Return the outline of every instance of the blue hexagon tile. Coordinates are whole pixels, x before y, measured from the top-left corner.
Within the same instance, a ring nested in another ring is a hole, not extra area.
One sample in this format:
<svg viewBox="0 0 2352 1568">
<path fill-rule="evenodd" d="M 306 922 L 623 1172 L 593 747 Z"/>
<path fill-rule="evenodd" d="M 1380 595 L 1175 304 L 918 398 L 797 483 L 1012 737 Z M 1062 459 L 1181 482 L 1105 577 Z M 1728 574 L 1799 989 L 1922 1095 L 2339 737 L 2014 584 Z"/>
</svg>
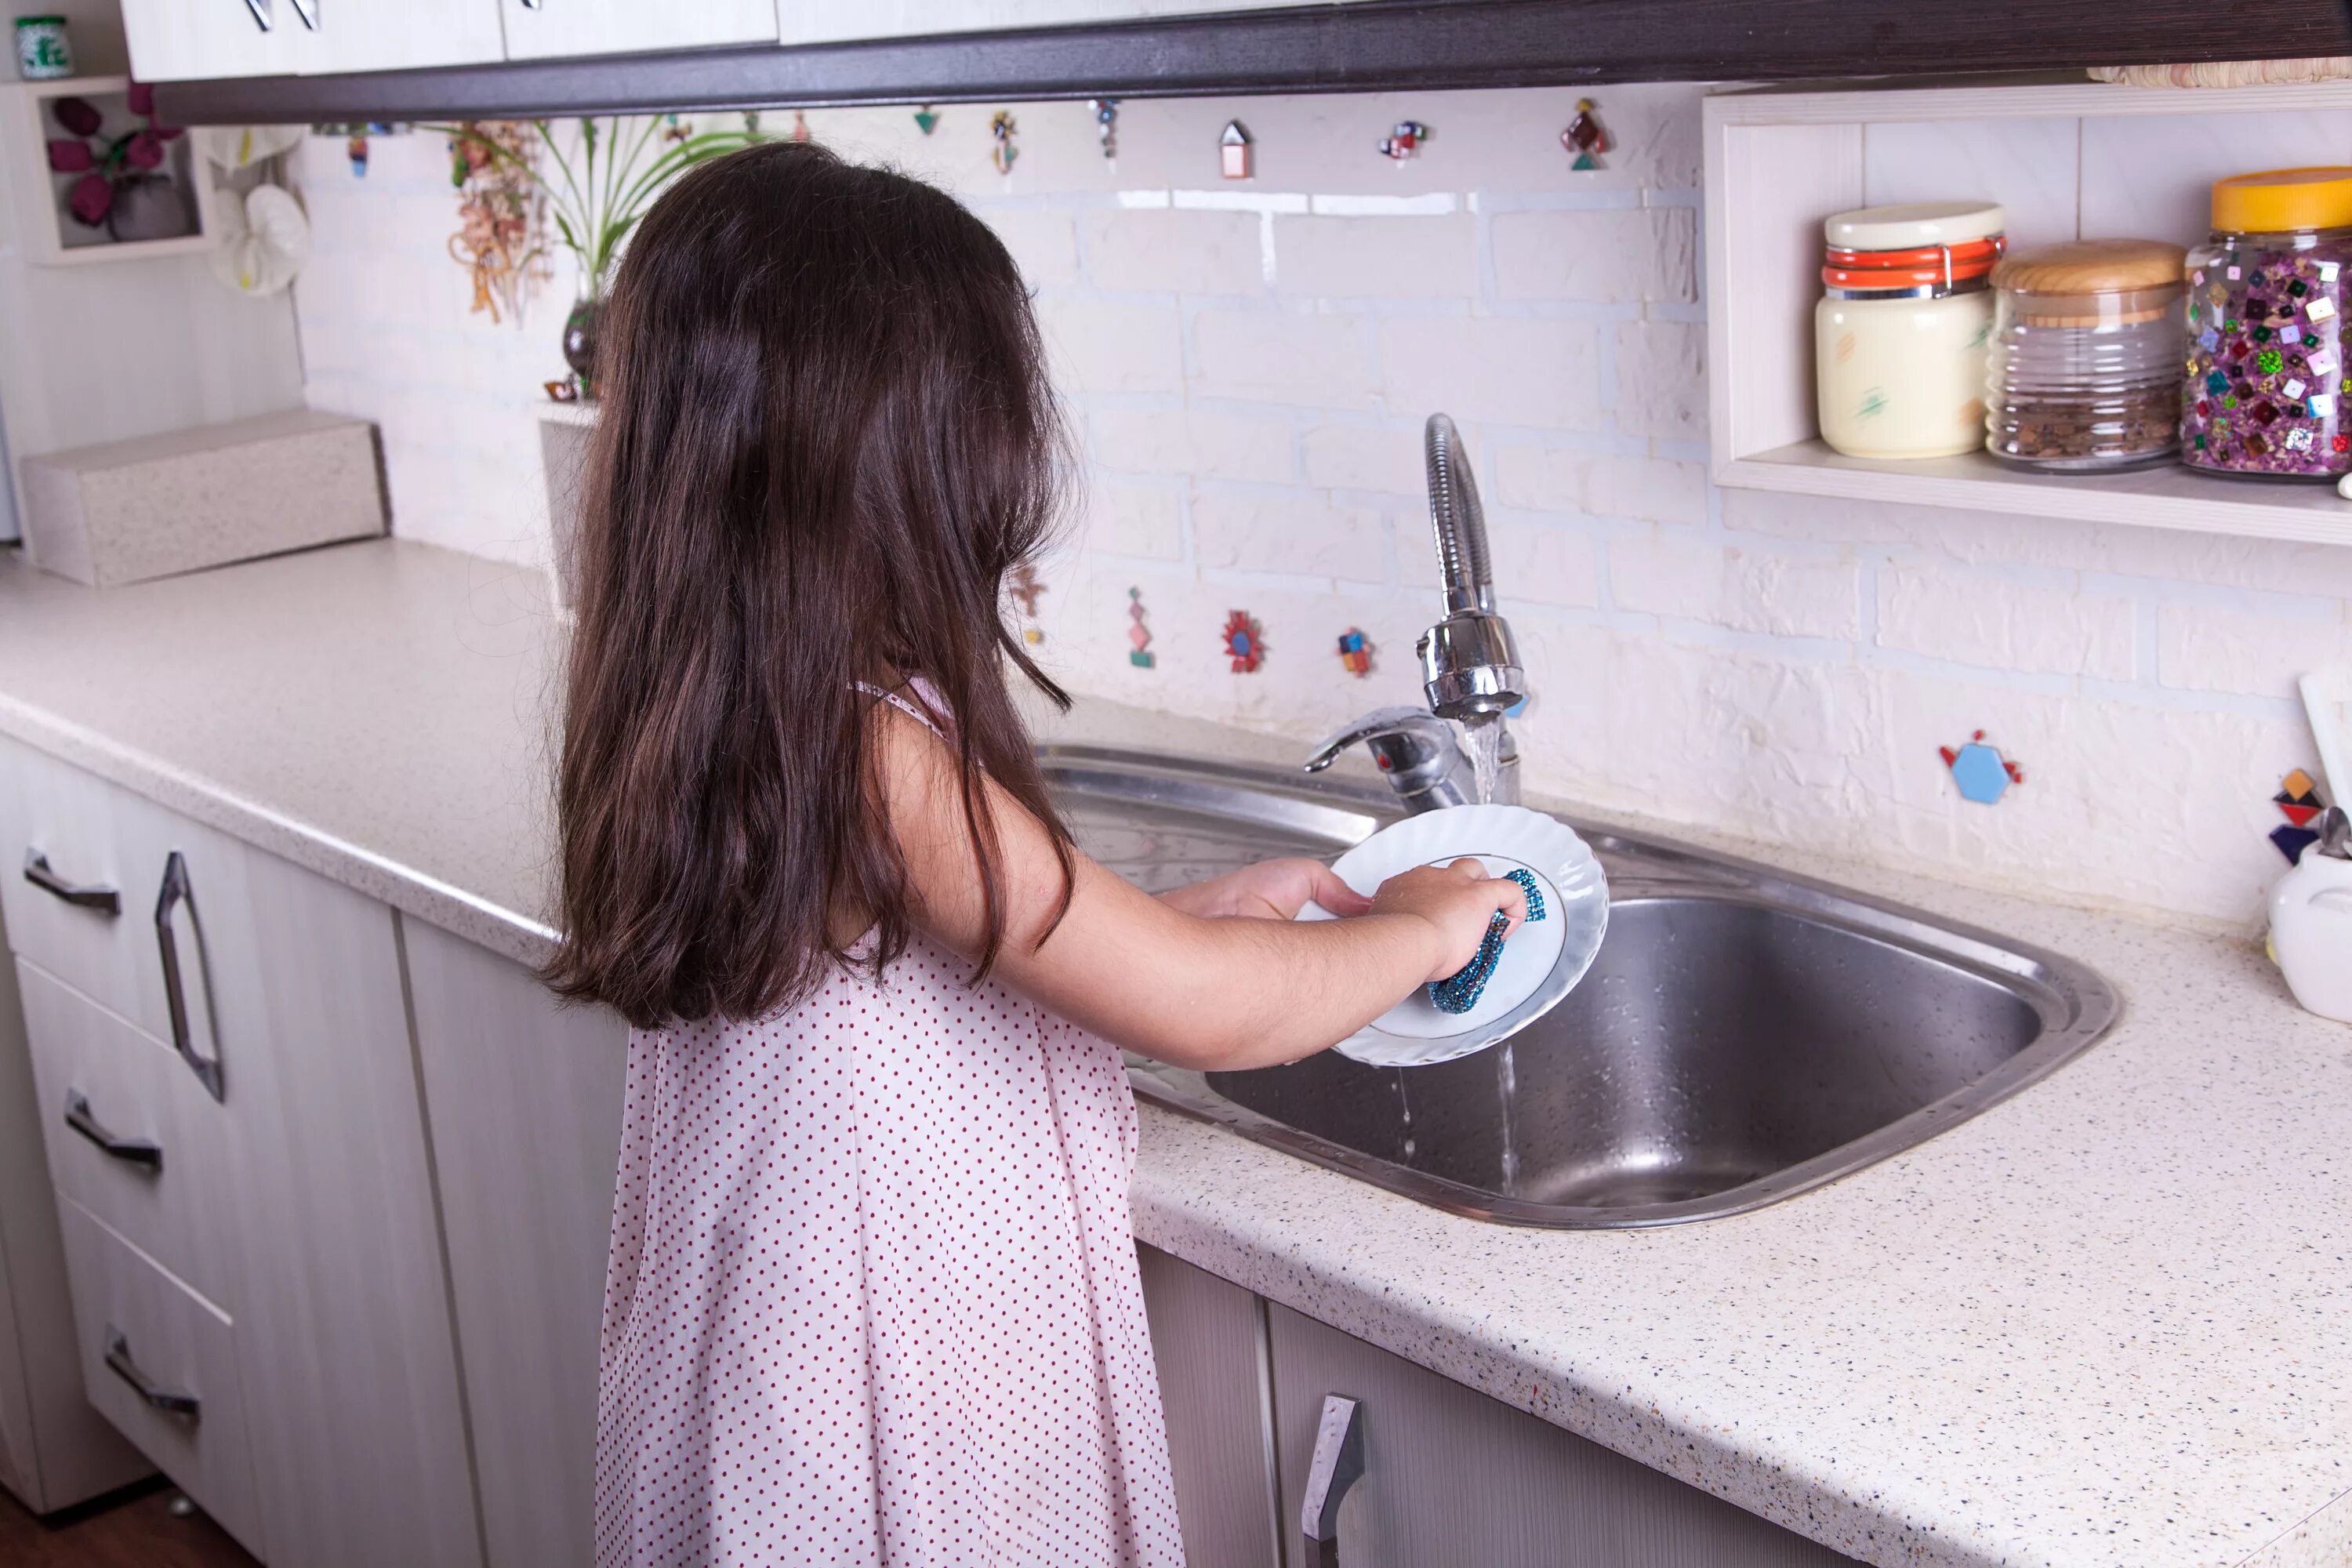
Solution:
<svg viewBox="0 0 2352 1568">
<path fill-rule="evenodd" d="M 1998 749 L 1985 742 L 1985 731 L 1975 731 L 1969 742 L 1958 748 L 1943 747 L 1938 750 L 1964 799 L 1987 805 L 1997 804 L 2012 784 L 2023 783 L 2023 772 L 2016 763 L 2004 758 Z"/>
</svg>

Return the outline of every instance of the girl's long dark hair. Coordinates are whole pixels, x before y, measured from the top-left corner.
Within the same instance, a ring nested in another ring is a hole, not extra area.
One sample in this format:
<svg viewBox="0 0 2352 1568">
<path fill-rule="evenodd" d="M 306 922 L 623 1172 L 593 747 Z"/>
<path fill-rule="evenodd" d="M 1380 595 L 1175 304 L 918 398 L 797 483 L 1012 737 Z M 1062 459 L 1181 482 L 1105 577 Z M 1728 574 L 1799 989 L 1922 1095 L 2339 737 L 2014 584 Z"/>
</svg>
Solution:
<svg viewBox="0 0 2352 1568">
<path fill-rule="evenodd" d="M 897 173 L 851 165 L 814 144 L 775 142 L 693 169 L 655 204 L 630 244 L 599 325 L 601 413 L 583 489 L 576 628 L 569 656 L 557 793 L 563 942 L 544 977 L 561 995 L 605 1003 L 642 1027 L 677 1019 L 754 1017 L 803 998 L 858 944 L 838 941 L 845 917 L 873 919 L 876 942 L 857 958 L 877 971 L 903 952 L 912 931 L 906 869 L 887 826 L 877 763 L 878 702 L 858 686 L 925 678 L 943 700 L 987 899 L 986 973 L 1004 939 L 1000 855 L 980 786 L 983 772 L 1052 830 L 1068 889 L 1069 844 L 1004 683 L 1004 661 L 1066 707 L 1003 623 L 1003 581 L 1051 529 L 1066 447 L 1018 269 L 990 229 L 946 194 Z"/>
</svg>

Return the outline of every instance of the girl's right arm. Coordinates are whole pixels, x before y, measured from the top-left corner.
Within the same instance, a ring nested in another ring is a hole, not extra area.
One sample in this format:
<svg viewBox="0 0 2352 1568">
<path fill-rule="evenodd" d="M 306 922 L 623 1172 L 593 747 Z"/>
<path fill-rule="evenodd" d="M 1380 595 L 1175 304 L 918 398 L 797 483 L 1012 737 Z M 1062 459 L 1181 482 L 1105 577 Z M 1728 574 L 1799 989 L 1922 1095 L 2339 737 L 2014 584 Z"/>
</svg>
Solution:
<svg viewBox="0 0 2352 1568">
<path fill-rule="evenodd" d="M 983 780 L 997 837 L 997 862 L 1005 904 L 998 975 L 1057 1015 L 1123 1047 L 1187 1068 L 1223 1071 L 1290 1062 L 1344 1039 L 1425 983 L 1457 972 L 1474 957 L 1495 911 L 1522 919 L 1525 897 L 1515 882 L 1484 878 L 1475 861 L 1418 868 L 1381 885 L 1367 915 L 1315 922 L 1194 916 L 1151 896 L 1075 851 L 1069 910 L 1056 926 L 1063 880 L 1047 830 L 1007 794 Z M 909 870 L 919 924 L 939 942 L 970 958 L 982 950 L 987 927 L 984 893 L 949 748 L 914 719 L 886 710 L 881 731 L 891 825 Z"/>
</svg>

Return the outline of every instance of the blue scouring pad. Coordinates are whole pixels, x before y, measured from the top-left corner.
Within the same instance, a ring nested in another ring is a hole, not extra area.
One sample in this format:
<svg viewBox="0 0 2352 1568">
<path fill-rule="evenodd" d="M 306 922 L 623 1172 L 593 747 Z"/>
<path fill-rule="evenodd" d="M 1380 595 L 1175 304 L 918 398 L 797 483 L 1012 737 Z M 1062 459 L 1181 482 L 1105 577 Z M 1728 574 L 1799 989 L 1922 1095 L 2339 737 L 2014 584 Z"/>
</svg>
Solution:
<svg viewBox="0 0 2352 1568">
<path fill-rule="evenodd" d="M 1497 910 L 1472 962 L 1451 977 L 1427 984 L 1431 1003 L 1441 1011 L 1454 1016 L 1467 1013 L 1475 1006 L 1503 952 L 1507 917 Z M 1525 895 L 1527 922 L 1533 923 L 1546 919 L 1545 900 L 1532 872 L 1517 868 L 1506 875 L 1520 885 Z"/>
</svg>

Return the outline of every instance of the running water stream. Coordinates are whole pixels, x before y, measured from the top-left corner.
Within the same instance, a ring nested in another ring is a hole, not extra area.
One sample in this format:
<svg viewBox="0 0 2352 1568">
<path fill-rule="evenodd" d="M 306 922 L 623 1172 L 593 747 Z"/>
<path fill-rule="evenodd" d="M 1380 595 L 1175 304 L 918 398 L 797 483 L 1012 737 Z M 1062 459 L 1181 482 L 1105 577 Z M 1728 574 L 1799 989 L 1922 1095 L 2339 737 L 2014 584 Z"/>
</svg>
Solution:
<svg viewBox="0 0 2352 1568">
<path fill-rule="evenodd" d="M 1476 714 L 1464 721 L 1465 743 L 1474 769 L 1477 804 L 1493 803 L 1500 768 L 1504 725 L 1500 714 Z"/>
</svg>

